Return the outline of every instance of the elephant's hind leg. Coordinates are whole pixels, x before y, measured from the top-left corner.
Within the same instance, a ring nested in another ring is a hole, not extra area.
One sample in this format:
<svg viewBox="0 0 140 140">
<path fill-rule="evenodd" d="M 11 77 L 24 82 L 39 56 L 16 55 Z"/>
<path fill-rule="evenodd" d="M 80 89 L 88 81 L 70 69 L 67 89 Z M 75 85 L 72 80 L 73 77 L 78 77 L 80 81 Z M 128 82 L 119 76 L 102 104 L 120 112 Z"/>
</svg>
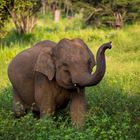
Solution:
<svg viewBox="0 0 140 140">
<path fill-rule="evenodd" d="M 25 115 L 27 108 L 26 110 L 26 105 L 24 104 L 17 91 L 15 91 L 17 90 L 13 88 L 13 110 L 15 114 L 16 117 L 19 117 Z"/>
</svg>

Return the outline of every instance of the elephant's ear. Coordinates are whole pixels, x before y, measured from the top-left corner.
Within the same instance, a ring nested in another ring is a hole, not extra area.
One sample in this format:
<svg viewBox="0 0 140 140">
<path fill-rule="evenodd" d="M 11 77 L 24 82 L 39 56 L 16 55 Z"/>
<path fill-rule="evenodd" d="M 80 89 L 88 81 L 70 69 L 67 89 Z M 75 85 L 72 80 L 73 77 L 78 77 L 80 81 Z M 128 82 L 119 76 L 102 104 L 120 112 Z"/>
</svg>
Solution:
<svg viewBox="0 0 140 140">
<path fill-rule="evenodd" d="M 52 59 L 52 58 L 50 50 L 48 53 L 48 50 L 43 49 L 40 53 L 37 59 L 35 66 L 35 71 L 37 71 L 47 76 L 49 80 L 52 80 L 55 74 L 55 68 L 54 63 Z"/>
</svg>

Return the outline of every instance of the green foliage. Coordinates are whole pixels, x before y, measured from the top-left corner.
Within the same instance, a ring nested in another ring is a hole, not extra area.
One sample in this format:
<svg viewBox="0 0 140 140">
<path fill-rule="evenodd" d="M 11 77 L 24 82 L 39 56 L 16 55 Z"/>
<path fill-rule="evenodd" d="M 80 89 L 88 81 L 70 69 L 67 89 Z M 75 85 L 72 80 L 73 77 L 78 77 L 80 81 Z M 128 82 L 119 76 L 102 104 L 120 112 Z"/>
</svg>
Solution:
<svg viewBox="0 0 140 140">
<path fill-rule="evenodd" d="M 70 140 L 83 140 L 87 139 L 91 140 L 96 139 L 116 140 L 120 139 L 123 140 L 127 139 L 138 140 L 140 139 L 140 90 L 139 86 L 140 80 L 140 54 L 139 56 L 140 50 L 140 30 L 139 25 L 135 25 L 127 26 L 120 30 L 108 29 L 104 28 L 100 29 L 90 27 L 86 28 L 84 26 L 80 21 L 76 21 L 76 18 L 71 20 L 61 18 L 60 23 L 55 23 L 49 18 L 41 17 L 36 28 L 32 34 L 29 34 L 20 36 L 14 32 L 11 28 L 6 29 L 11 31 L 2 41 L 0 45 L 0 140 L 9 140 L 13 139 L 20 140 L 42 140 L 46 139 L 51 140 L 63 140 L 61 139 Z M 33 117 L 31 111 L 25 116 L 15 120 L 12 110 L 12 89 L 7 76 L 7 67 L 12 58 L 21 51 L 29 47 L 38 41 L 46 39 L 57 42 L 64 37 L 72 39 L 73 38 L 79 37 L 84 40 L 93 52 L 96 53 L 99 46 L 104 43 L 109 41 L 113 41 L 113 48 L 109 51 L 106 52 L 107 67 L 105 76 L 100 84 L 94 87 L 86 88 L 86 94 L 88 105 L 88 109 L 86 119 L 86 124 L 84 130 L 77 130 L 71 127 L 69 113 L 69 109 L 61 112 L 52 118 L 37 119 Z"/>
<path fill-rule="evenodd" d="M 5 9 L 6 1 L 5 0 L 1 0 L 0 3 L 0 38 L 3 38 L 6 31 L 5 32 L 4 26 L 5 22 L 8 18 L 8 14 L 9 15 L 7 10 Z"/>
<path fill-rule="evenodd" d="M 94 24 L 96 26 L 106 25 L 109 26 L 117 26 L 114 24 L 118 24 L 116 22 L 116 18 L 118 18 L 114 15 L 117 11 L 121 17 L 120 22 L 124 23 L 133 23 L 140 20 L 140 1 L 138 0 L 102 0 L 93 0 L 95 1 L 89 0 L 81 0 L 79 1 L 73 0 L 73 6 L 74 10 L 78 12 L 82 8 L 84 8 L 84 15 L 86 22 L 86 23 L 90 24 Z"/>
<path fill-rule="evenodd" d="M 9 16 L 11 17 L 16 29 L 16 30 L 19 34 L 24 33 L 32 32 L 33 29 L 36 23 L 35 15 L 38 10 L 39 10 L 41 6 L 41 2 L 38 0 L 7 0 L 2 0 L 0 4 L 0 10 L 2 11 L 0 15 L 0 25 L 3 30 L 4 26 L 4 21 L 8 19 L 8 15 Z M 0 35 L 3 36 L 3 31 Z"/>
<path fill-rule="evenodd" d="M 11 8 L 12 9 L 17 13 L 15 14 L 19 14 L 20 16 L 21 12 L 24 12 L 22 14 L 25 16 L 29 15 L 27 16 L 29 16 L 33 15 L 36 10 L 38 10 L 39 6 L 40 7 L 40 3 L 37 1 L 39 0 L 29 0 L 31 1 L 27 0 L 14 0 L 14 1 L 10 8 L 9 9 Z M 39 5 L 37 6 L 38 3 Z"/>
</svg>

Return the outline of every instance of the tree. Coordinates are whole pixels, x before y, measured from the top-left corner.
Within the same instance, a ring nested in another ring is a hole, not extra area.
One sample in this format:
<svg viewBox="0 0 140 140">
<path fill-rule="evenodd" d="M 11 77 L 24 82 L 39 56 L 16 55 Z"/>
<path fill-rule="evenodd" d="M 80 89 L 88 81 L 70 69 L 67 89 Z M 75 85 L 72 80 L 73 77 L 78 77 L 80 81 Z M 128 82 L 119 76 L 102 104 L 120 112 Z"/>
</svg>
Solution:
<svg viewBox="0 0 140 140">
<path fill-rule="evenodd" d="M 31 1 L 27 0 L 2 0 L 2 2 L 3 2 L 1 7 L 7 12 L 12 19 L 12 20 L 15 25 L 17 33 L 21 34 L 22 33 L 28 33 L 32 32 L 36 24 L 37 18 L 36 14 L 39 10 L 41 6 L 41 1 L 39 0 L 29 0 Z M 5 19 L 6 14 L 2 14 L 4 15 L 0 15 L 2 20 L 1 20 L 2 22 L 4 18 Z"/>
<path fill-rule="evenodd" d="M 48 9 L 49 4 L 48 6 L 48 0 L 41 0 L 42 8 L 41 10 L 43 14 L 46 14 Z"/>
<path fill-rule="evenodd" d="M 104 25 L 116 27 L 122 27 L 124 23 L 132 23 L 136 21 L 140 21 L 140 0 L 93 0 L 82 0 L 76 1 L 78 0 L 72 0 L 74 7 L 74 11 L 76 12 L 80 11 L 80 8 L 84 8 L 85 12 L 84 11 L 84 16 L 86 23 L 90 24 L 94 24 L 96 26 Z"/>
</svg>

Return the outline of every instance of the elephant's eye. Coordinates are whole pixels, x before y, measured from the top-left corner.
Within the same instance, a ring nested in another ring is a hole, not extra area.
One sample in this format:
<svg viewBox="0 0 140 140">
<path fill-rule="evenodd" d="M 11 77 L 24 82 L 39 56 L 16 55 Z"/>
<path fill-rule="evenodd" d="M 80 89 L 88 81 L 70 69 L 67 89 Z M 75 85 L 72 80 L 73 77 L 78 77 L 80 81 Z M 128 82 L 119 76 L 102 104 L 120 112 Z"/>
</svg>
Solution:
<svg viewBox="0 0 140 140">
<path fill-rule="evenodd" d="M 88 61 L 88 66 L 90 71 L 92 71 L 92 62 L 90 58 Z"/>
<path fill-rule="evenodd" d="M 92 62 L 90 58 L 88 61 L 88 64 L 91 64 Z"/>
<path fill-rule="evenodd" d="M 63 66 L 68 66 L 68 64 L 67 63 L 63 63 Z"/>
</svg>

